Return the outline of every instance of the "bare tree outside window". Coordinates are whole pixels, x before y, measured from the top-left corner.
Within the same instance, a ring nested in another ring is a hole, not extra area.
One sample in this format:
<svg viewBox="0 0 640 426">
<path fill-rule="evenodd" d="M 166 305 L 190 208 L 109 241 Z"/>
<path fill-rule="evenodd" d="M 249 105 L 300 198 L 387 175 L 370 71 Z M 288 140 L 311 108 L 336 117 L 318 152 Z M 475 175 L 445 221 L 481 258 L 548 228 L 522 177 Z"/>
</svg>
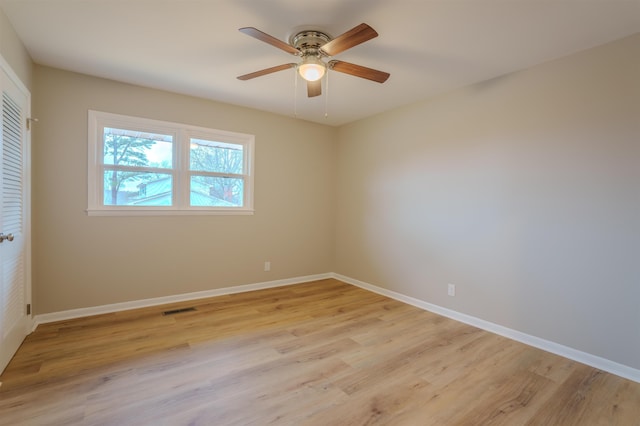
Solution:
<svg viewBox="0 0 640 426">
<path fill-rule="evenodd" d="M 236 205 L 242 205 L 243 199 L 243 180 L 235 177 L 243 174 L 244 162 L 243 146 L 234 144 L 192 139 L 190 153 L 190 167 L 191 171 L 213 172 L 227 176 L 194 175 L 192 179 L 192 191 L 197 190 L 203 191 L 206 187 L 206 195 L 217 198 Z"/>
</svg>

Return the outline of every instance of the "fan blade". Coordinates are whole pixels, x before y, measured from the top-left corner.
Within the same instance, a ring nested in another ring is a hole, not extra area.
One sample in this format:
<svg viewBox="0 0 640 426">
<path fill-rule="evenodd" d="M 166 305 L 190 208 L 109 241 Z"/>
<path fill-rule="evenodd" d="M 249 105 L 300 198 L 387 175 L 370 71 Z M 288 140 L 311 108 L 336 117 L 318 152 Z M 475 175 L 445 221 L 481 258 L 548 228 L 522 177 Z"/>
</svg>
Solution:
<svg viewBox="0 0 640 426">
<path fill-rule="evenodd" d="M 296 67 L 296 63 L 288 63 L 290 64 L 285 64 L 265 69 L 251 73 L 243 75 L 237 77 L 237 79 L 245 81 L 251 79 L 265 75 L 273 73 L 287 69 Z"/>
<path fill-rule="evenodd" d="M 384 83 L 389 78 L 390 74 L 385 72 L 338 60 L 333 60 L 329 62 L 329 68 L 333 70 L 380 83 Z"/>
<path fill-rule="evenodd" d="M 278 39 L 255 28 L 251 27 L 244 27 L 239 29 L 239 31 L 245 34 L 264 42 L 269 44 L 286 52 L 295 55 L 299 55 L 300 51 L 294 47 Z"/>
<path fill-rule="evenodd" d="M 307 81 L 307 85 L 308 97 L 315 97 L 321 95 L 321 79 L 314 81 Z"/>
<path fill-rule="evenodd" d="M 378 36 L 377 32 L 367 24 L 363 23 L 323 45 L 320 50 L 329 56 L 334 56 L 346 50 L 362 43 Z"/>
</svg>

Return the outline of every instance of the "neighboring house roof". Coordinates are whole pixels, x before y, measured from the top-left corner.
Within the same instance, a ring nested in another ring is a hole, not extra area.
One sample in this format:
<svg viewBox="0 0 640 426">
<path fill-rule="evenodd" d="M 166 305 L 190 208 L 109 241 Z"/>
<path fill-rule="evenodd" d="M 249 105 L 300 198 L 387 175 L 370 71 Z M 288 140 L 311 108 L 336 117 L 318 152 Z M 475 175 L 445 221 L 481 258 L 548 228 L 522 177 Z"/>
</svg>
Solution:
<svg viewBox="0 0 640 426">
<path fill-rule="evenodd" d="M 138 185 L 140 191 L 134 194 L 128 193 L 118 193 L 118 205 L 149 206 L 170 206 L 172 199 L 171 193 L 172 189 L 172 182 L 171 177 L 167 177 L 143 183 Z M 209 195 L 209 186 L 196 182 L 192 182 L 191 189 L 191 205 L 196 206 L 233 207 L 237 207 L 237 205 L 211 195 Z M 110 196 L 110 191 L 105 188 L 105 195 Z"/>
<path fill-rule="evenodd" d="M 143 206 L 170 206 L 172 201 L 171 192 L 172 194 L 172 180 L 170 177 L 166 177 L 144 183 L 139 184 L 137 188 L 145 187 L 145 191 L 140 190 L 140 195 L 131 199 L 129 204 Z"/>
</svg>

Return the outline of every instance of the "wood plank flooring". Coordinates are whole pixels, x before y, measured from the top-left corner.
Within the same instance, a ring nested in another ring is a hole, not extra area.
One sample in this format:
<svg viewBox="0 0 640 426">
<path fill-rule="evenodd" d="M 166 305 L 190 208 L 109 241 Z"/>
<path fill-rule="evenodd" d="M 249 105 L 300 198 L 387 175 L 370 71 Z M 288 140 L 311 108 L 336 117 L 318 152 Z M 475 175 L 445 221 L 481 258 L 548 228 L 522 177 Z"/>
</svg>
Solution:
<svg viewBox="0 0 640 426">
<path fill-rule="evenodd" d="M 0 425 L 421 425 L 640 425 L 640 384 L 580 364 L 332 279 L 309 283 L 40 325 L 26 340 L 0 379 Z M 194 306 L 198 310 L 163 317 L 162 310 Z"/>
</svg>

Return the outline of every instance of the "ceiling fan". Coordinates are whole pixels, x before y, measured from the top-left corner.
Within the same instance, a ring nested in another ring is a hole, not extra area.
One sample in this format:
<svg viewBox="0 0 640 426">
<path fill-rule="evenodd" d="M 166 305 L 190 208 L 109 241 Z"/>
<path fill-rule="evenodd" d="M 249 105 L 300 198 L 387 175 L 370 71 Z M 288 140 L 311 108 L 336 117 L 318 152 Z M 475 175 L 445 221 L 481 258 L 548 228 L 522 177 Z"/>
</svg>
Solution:
<svg viewBox="0 0 640 426">
<path fill-rule="evenodd" d="M 253 27 L 240 28 L 239 31 L 291 54 L 301 58 L 300 62 L 279 65 L 237 77 L 240 80 L 247 80 L 291 68 L 296 68 L 301 77 L 307 81 L 307 93 L 309 98 L 321 95 L 321 79 L 327 70 L 332 70 L 377 82 L 382 84 L 389 78 L 390 74 L 385 72 L 346 62 L 333 59 L 326 62 L 324 60 L 378 36 L 377 32 L 367 24 L 363 23 L 333 39 L 325 33 L 317 30 L 306 30 L 298 32 L 290 38 L 290 43 L 286 43 Z"/>
</svg>

